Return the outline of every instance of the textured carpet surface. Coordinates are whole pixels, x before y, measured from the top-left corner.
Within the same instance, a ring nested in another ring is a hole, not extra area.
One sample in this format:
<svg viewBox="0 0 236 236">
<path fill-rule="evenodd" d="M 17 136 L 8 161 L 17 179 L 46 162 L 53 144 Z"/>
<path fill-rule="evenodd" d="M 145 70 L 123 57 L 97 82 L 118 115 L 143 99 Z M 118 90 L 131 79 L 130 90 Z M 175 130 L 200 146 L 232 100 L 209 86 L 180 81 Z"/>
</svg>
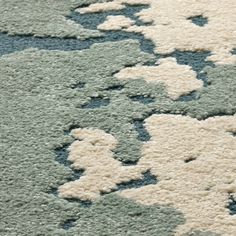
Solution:
<svg viewBox="0 0 236 236">
<path fill-rule="evenodd" d="M 65 0 L 14 0 L 10 1 L 0 0 L 0 236 L 236 236 L 236 4 L 235 0 Z"/>
</svg>

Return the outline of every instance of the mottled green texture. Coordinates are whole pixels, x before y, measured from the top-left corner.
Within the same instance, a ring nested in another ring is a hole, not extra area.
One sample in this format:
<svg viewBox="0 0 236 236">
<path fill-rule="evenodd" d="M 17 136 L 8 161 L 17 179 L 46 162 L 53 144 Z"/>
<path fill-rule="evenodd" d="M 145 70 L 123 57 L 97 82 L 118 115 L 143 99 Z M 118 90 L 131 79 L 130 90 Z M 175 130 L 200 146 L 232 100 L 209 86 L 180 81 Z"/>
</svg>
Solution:
<svg viewBox="0 0 236 236">
<path fill-rule="evenodd" d="M 148 85 L 144 82 L 140 80 L 134 81 L 127 82 L 124 89 L 120 91 L 102 91 L 93 95 L 100 96 L 110 97 L 110 103 L 108 106 L 97 109 L 87 109 L 81 110 L 77 117 L 78 119 L 77 124 L 82 127 L 95 127 L 106 131 L 114 135 L 119 141 L 118 146 L 115 152 L 117 158 L 123 161 L 135 161 L 139 159 L 140 155 L 140 147 L 142 143 L 138 138 L 138 134 L 135 129 L 134 121 L 139 119 L 143 120 L 152 110 L 151 105 L 147 105 L 137 101 L 133 101 L 128 97 L 133 95 L 141 94 L 150 95 L 154 97 L 160 104 L 162 100 L 167 101 L 164 91 L 159 86 Z"/>
<path fill-rule="evenodd" d="M 97 31 L 94 31 L 83 28 L 82 26 L 73 22 L 69 22 L 66 18 L 70 13 L 70 11 L 77 7 L 85 3 L 87 4 L 97 2 L 99 1 L 94 0 L 45 0 L 41 1 L 35 0 L 21 0 L 23 1 L 15 0 L 8 1 L 4 0 L 0 0 L 0 31 L 15 35 L 15 34 L 26 35 L 33 35 L 43 37 L 43 36 L 60 37 L 77 37 L 84 38 L 92 36 L 98 36 L 101 34 Z"/>
<path fill-rule="evenodd" d="M 138 43 L 133 41 L 123 41 L 123 42 L 94 45 L 89 50 L 68 52 L 39 50 L 33 49 L 7 55 L 0 58 L 0 107 L 1 111 L 0 122 L 1 126 L 0 147 L 1 152 L 0 165 L 0 207 L 1 211 L 0 218 L 0 235 L 8 236 L 19 235 L 56 235 L 55 230 L 59 228 L 62 223 L 71 218 L 76 218 L 81 209 L 80 203 L 69 203 L 50 194 L 50 189 L 69 181 L 72 175 L 72 170 L 56 162 L 54 149 L 58 146 L 73 140 L 65 133 L 71 125 L 78 124 L 88 127 L 97 126 L 113 133 L 118 140 L 124 139 L 121 145 L 121 150 L 126 150 L 132 158 L 132 148 L 134 148 L 134 155 L 138 156 L 140 142 L 136 140 L 137 134 L 133 129 L 131 122 L 134 117 L 139 117 L 149 109 L 139 102 L 133 102 L 126 96 L 139 89 L 127 84 L 127 89 L 114 91 L 102 91 L 108 87 L 119 82 L 111 76 L 112 74 L 128 65 L 147 61 L 151 56 L 140 52 Z M 81 105 L 89 101 L 89 96 L 95 96 L 99 94 L 110 97 L 111 101 L 110 105 L 95 109 L 81 109 Z M 167 225 L 162 223 L 166 221 L 166 214 L 161 224 L 168 229 L 172 229 L 181 221 L 177 220 L 178 216 L 173 211 L 172 216 L 168 216 L 173 220 Z M 148 88 L 156 93 L 156 96 L 165 100 L 165 93 L 160 89 Z M 74 88 L 77 82 L 85 82 L 85 88 Z M 104 206 L 104 212 L 108 212 L 113 210 Z M 95 219 L 87 218 L 89 225 Z M 139 88 L 148 92 L 145 88 Z"/>
<path fill-rule="evenodd" d="M 229 114 L 227 115 L 234 114 L 236 111 L 236 71 L 236 64 L 231 66 L 220 66 L 214 69 L 212 68 L 205 69 L 208 74 L 208 80 L 209 84 L 207 88 L 203 89 L 200 93 L 200 97 L 199 101 L 192 105 L 191 103 L 188 105 L 194 107 L 189 111 L 194 114 L 195 110 L 202 114 L 202 117 L 215 115 L 220 114 Z M 206 112 L 208 113 L 206 116 Z"/>
<path fill-rule="evenodd" d="M 167 207 L 157 206 L 149 206 L 139 205 L 130 200 L 121 198 L 115 195 L 111 194 L 94 203 L 92 207 L 88 209 L 83 209 L 79 214 L 75 227 L 71 228 L 67 233 L 62 233 L 58 235 L 79 236 L 92 236 L 96 235 L 103 236 L 168 236 L 173 236 L 175 228 L 179 225 L 184 223 L 183 216 L 179 212 Z"/>
<path fill-rule="evenodd" d="M 236 69 L 236 64 L 231 66 L 219 66 L 215 68 L 211 68 L 209 67 L 204 70 L 207 74 L 208 82 L 208 86 L 203 88 L 197 92 L 197 99 L 189 102 L 183 102 L 174 104 L 171 108 L 171 112 L 179 111 L 181 113 L 195 117 L 199 119 L 203 119 L 211 116 L 224 115 L 233 115 L 236 111 Z"/>
</svg>

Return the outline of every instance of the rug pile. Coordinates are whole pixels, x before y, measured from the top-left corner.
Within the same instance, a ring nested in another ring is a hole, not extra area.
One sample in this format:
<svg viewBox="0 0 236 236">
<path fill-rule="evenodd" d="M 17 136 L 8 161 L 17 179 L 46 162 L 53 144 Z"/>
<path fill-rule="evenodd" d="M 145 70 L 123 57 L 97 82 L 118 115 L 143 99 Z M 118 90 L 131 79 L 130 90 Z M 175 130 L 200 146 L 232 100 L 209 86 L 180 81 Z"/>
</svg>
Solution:
<svg viewBox="0 0 236 236">
<path fill-rule="evenodd" d="M 236 236 L 236 231 L 236 4 L 235 0 L 112 0 L 22 0 L 0 1 L 0 202 L 0 235 L 5 236 L 173 236 Z"/>
</svg>

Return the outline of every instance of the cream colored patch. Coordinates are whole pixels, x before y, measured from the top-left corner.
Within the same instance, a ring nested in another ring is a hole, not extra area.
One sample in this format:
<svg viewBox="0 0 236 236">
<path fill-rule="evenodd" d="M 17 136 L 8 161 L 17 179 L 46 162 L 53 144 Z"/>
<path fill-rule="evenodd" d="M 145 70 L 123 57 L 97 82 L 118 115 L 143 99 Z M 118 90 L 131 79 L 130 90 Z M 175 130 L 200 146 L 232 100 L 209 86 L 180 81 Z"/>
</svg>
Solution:
<svg viewBox="0 0 236 236">
<path fill-rule="evenodd" d="M 146 127 L 151 136 L 151 140 L 143 144 L 142 157 L 137 165 L 146 168 L 150 168 L 152 173 L 157 176 L 159 182 L 155 185 L 142 187 L 138 189 L 123 190 L 120 194 L 125 197 L 135 199 L 140 203 L 149 205 L 154 204 L 169 204 L 180 210 L 184 215 L 186 219 L 186 223 L 178 228 L 176 235 L 181 235 L 188 232 L 192 229 L 204 230 L 219 233 L 225 236 L 231 236 L 235 235 L 236 229 L 236 216 L 229 215 L 229 211 L 226 207 L 228 203 L 229 193 L 236 194 L 236 138 L 229 132 L 236 132 L 236 116 L 230 116 L 210 118 L 204 121 L 200 121 L 188 117 L 177 115 L 153 115 L 146 120 Z"/>
<path fill-rule="evenodd" d="M 114 0 L 113 2 L 109 2 L 110 10 L 118 10 L 125 4 L 150 4 L 150 8 L 143 10 L 136 14 L 145 22 L 153 22 L 152 26 L 132 26 L 124 30 L 142 33 L 147 39 L 151 39 L 156 46 L 155 52 L 162 54 L 167 54 L 176 50 L 187 51 L 211 51 L 213 55 L 208 57 L 208 59 L 219 64 L 232 64 L 236 62 L 236 55 L 231 54 L 232 49 L 236 47 L 236 0 L 230 0 L 157 0 L 140 1 L 138 0 Z M 188 18 L 200 15 L 207 18 L 208 18 L 208 23 L 203 27 L 193 24 Z M 93 4 L 86 8 L 80 9 L 83 13 L 91 11 L 96 12 L 103 10 L 106 11 L 106 3 L 99 3 L 100 8 L 95 8 Z"/>
<path fill-rule="evenodd" d="M 126 17 L 122 15 L 118 15 L 116 16 L 109 16 L 107 17 L 105 22 L 99 25 L 97 28 L 101 30 L 120 30 L 124 28 L 127 28 L 134 24 L 134 21 L 129 18 Z"/>
<path fill-rule="evenodd" d="M 129 30 L 142 32 L 145 36 L 153 41 L 156 46 L 156 52 L 163 54 L 173 52 L 175 49 L 183 51 L 201 51 L 205 50 L 210 51 L 214 54 L 208 58 L 208 59 L 220 64 L 231 64 L 236 62 L 236 56 L 233 56 L 230 52 L 236 45 L 236 0 L 227 0 L 223 1 L 217 0 L 157 0 L 152 0 L 151 3 L 150 8 L 144 10 L 138 14 L 142 20 L 153 20 L 153 25 L 146 27 L 136 27 Z M 208 23 L 203 27 L 194 24 L 187 18 L 200 15 L 208 18 Z"/>
<path fill-rule="evenodd" d="M 124 8 L 125 8 L 125 6 L 124 4 L 134 5 L 139 4 L 147 4 L 151 1 L 147 0 L 113 0 L 115 1 L 100 3 L 96 3 L 92 4 L 87 7 L 77 9 L 77 11 L 81 13 L 82 14 L 87 13 L 91 13 L 107 11 L 114 10 L 120 10 Z"/>
<path fill-rule="evenodd" d="M 159 179 L 158 184 L 125 190 L 118 192 L 121 196 L 135 200 L 140 203 L 148 205 L 157 204 L 171 205 L 182 212 L 186 219 L 186 224 L 178 226 L 175 236 L 180 236 L 193 230 L 211 231 L 226 236 L 232 236 L 236 231 L 236 216 L 229 215 L 227 207 L 230 193 L 236 196 L 236 138 L 232 135 L 236 130 L 236 116 L 213 117 L 203 121 L 180 115 L 153 115 L 146 120 L 146 127 L 151 136 L 151 140 L 143 144 L 141 158 L 136 166 L 124 166 L 118 161 L 113 158 L 113 151 L 117 144 L 117 140 L 111 135 L 97 129 L 74 129 L 71 134 L 77 139 L 69 148 L 69 159 L 77 170 L 84 169 L 86 173 L 78 180 L 67 183 L 59 187 L 59 196 L 67 198 L 79 198 L 83 200 L 94 200 L 100 196 L 102 192 L 108 193 L 113 189 L 117 189 L 117 184 L 140 178 L 147 169 Z"/>
<path fill-rule="evenodd" d="M 135 67 L 125 68 L 115 75 L 118 79 L 133 79 L 142 78 L 149 83 L 163 83 L 166 87 L 169 96 L 173 99 L 178 99 L 181 95 L 185 95 L 195 90 L 200 89 L 203 85 L 203 81 L 196 79 L 196 74 L 189 66 L 185 65 L 179 65 L 174 58 L 165 58 L 158 61 L 159 66 L 143 66 L 139 65 Z"/>
<path fill-rule="evenodd" d="M 82 14 L 87 13 L 91 13 L 107 11 L 114 10 L 120 10 L 126 7 L 119 2 L 114 1 L 114 2 L 97 3 L 92 4 L 87 7 L 81 8 L 77 8 L 79 9 L 75 10 Z"/>
<path fill-rule="evenodd" d="M 78 180 L 67 183 L 59 187 L 59 196 L 66 198 L 78 198 L 82 200 L 93 200 L 100 196 L 103 191 L 107 193 L 117 188 L 117 184 L 135 179 L 141 178 L 145 168 L 129 166 L 122 166 L 121 162 L 114 159 L 112 150 L 116 147 L 117 143 L 116 139 L 112 135 L 108 134 L 101 130 L 95 129 L 76 129 L 72 131 L 72 135 L 78 140 L 74 141 L 69 148 L 69 155 L 68 159 L 73 163 L 72 167 L 78 170 L 85 170 L 84 175 Z"/>
<path fill-rule="evenodd" d="M 156 52 L 163 53 L 167 53 L 172 52 L 176 49 L 184 51 L 200 51 L 207 50 L 212 52 L 213 56 L 207 58 L 219 64 L 232 64 L 236 61 L 236 57 L 229 52 L 236 46 L 236 2 L 233 0 L 227 0 L 223 2 L 219 0 L 167 0 L 169 1 L 163 0 L 157 1 L 153 0 L 151 4 L 151 8 L 147 10 L 143 10 L 139 15 L 141 19 L 152 19 L 155 25 L 140 29 L 145 36 L 151 39 L 156 45 Z M 187 18 L 198 15 L 202 15 L 208 18 L 208 23 L 204 27 L 200 27 L 194 24 L 189 20 Z"/>
</svg>

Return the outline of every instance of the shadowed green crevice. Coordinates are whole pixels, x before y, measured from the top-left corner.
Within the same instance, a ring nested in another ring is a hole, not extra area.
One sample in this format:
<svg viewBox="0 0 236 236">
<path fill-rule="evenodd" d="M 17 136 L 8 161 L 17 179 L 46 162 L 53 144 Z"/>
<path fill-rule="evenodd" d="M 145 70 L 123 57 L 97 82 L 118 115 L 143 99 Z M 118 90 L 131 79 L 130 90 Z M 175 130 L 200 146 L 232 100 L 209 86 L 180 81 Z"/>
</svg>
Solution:
<svg viewBox="0 0 236 236">
<path fill-rule="evenodd" d="M 204 25 L 208 24 L 208 18 L 205 17 L 201 15 L 196 15 L 198 16 L 195 16 L 187 18 L 189 21 L 190 19 L 192 23 L 201 27 L 206 26 Z"/>
<path fill-rule="evenodd" d="M 68 148 L 70 144 L 65 144 L 60 147 L 55 148 L 55 155 L 56 155 L 55 159 L 58 163 L 63 165 L 66 166 L 70 166 L 70 164 L 71 164 L 69 160 L 67 160 L 69 152 L 68 154 Z"/>
<path fill-rule="evenodd" d="M 144 104 L 148 104 L 154 102 L 155 100 L 155 99 L 147 95 L 148 96 L 142 95 L 135 95 L 137 96 L 131 96 L 130 98 L 132 101 L 136 101 Z"/>
<path fill-rule="evenodd" d="M 118 83 L 113 85 L 112 85 L 109 87 L 104 90 L 120 90 L 124 89 L 124 85 L 122 85 Z"/>
<path fill-rule="evenodd" d="M 236 137 L 236 132 L 230 132 L 232 136 Z"/>
<path fill-rule="evenodd" d="M 81 236 L 86 235 L 91 236 L 98 235 L 121 236 L 128 235 L 133 236 L 137 235 L 144 236 L 148 235 L 152 236 L 174 236 L 174 231 L 177 226 L 184 223 L 184 219 L 182 214 L 173 208 L 158 205 L 148 206 L 141 205 L 132 201 L 118 196 L 114 194 L 110 194 L 103 197 L 97 201 L 88 209 L 83 209 L 78 213 L 78 217 L 73 228 L 69 228 L 67 231 L 63 230 L 59 230 L 55 231 L 56 235 Z"/>
<path fill-rule="evenodd" d="M 117 185 L 117 189 L 118 191 L 126 189 L 135 188 L 139 188 L 148 185 L 153 184 L 157 184 L 158 182 L 157 178 L 149 170 L 144 173 L 143 174 L 142 178 L 137 180 L 132 180 L 127 182 L 123 182 L 123 183 Z"/>
<path fill-rule="evenodd" d="M 87 103 L 83 105 L 82 104 L 82 108 L 87 109 L 92 109 L 99 108 L 104 106 L 108 106 L 110 102 L 109 99 L 101 97 L 91 97 L 90 101 Z"/>
<path fill-rule="evenodd" d="M 70 228 L 75 226 L 76 219 L 72 219 L 74 218 L 70 219 L 69 219 L 62 223 L 61 226 L 64 230 L 66 230 L 70 229 Z"/>
<path fill-rule="evenodd" d="M 61 147 L 59 147 L 55 149 L 55 159 L 59 164 L 63 165 L 68 168 L 71 168 L 72 172 L 73 171 L 71 176 L 66 180 L 70 181 L 73 181 L 78 179 L 83 175 L 84 171 L 85 170 L 77 170 L 71 167 L 72 162 L 68 160 L 68 154 L 69 156 L 68 148 L 71 143 L 70 144 L 66 144 Z M 56 188 L 51 188 L 54 189 Z"/>
<path fill-rule="evenodd" d="M 81 204 L 80 205 L 80 207 L 84 208 L 88 208 L 92 206 L 93 202 L 89 200 L 83 200 L 76 198 L 66 198 L 67 201 L 73 203 L 73 202 Z"/>
<path fill-rule="evenodd" d="M 157 178 L 156 176 L 152 174 L 150 170 L 145 171 L 147 172 L 142 173 L 142 177 L 140 179 L 132 180 L 125 182 L 124 182 L 117 184 L 115 188 L 108 191 L 102 191 L 100 192 L 101 196 L 117 192 L 117 191 L 121 191 L 127 189 L 131 189 L 140 188 L 144 186 L 157 184 L 158 182 Z M 131 163 L 127 164 L 123 164 L 126 166 L 131 164 Z M 133 166 L 134 165 L 138 163 L 136 163 L 132 163 Z"/>
<path fill-rule="evenodd" d="M 29 48 L 36 48 L 50 50 L 58 50 L 65 51 L 82 50 L 88 48 L 95 43 L 114 42 L 130 39 L 134 39 L 140 41 L 140 46 L 143 51 L 152 53 L 154 48 L 154 44 L 149 40 L 145 39 L 143 35 L 134 33 L 119 31 L 108 31 L 103 33 L 101 37 L 90 37 L 85 40 L 81 39 L 77 39 L 73 37 L 62 38 L 58 37 L 53 38 L 51 37 L 35 37 L 31 35 L 9 35 L 0 32 L 0 41 L 2 42 L 0 45 L 0 55 L 8 54 L 16 51 L 20 51 Z"/>
<path fill-rule="evenodd" d="M 134 123 L 135 128 L 138 133 L 138 137 L 137 138 L 141 141 L 145 142 L 149 141 L 151 137 L 150 136 L 148 132 L 144 126 L 144 120 L 135 120 Z"/>
<path fill-rule="evenodd" d="M 195 157 L 191 157 L 187 159 L 183 162 L 187 163 L 197 160 L 197 158 Z"/>
<path fill-rule="evenodd" d="M 197 92 L 198 91 L 194 91 L 192 92 L 187 95 L 180 96 L 176 101 L 182 101 L 187 102 L 191 101 L 196 100 L 200 97 L 199 96 Z"/>
<path fill-rule="evenodd" d="M 229 197 L 229 202 L 228 207 L 230 216 L 231 215 L 235 215 L 236 213 L 236 202 L 235 198 L 231 195 Z"/>
</svg>

